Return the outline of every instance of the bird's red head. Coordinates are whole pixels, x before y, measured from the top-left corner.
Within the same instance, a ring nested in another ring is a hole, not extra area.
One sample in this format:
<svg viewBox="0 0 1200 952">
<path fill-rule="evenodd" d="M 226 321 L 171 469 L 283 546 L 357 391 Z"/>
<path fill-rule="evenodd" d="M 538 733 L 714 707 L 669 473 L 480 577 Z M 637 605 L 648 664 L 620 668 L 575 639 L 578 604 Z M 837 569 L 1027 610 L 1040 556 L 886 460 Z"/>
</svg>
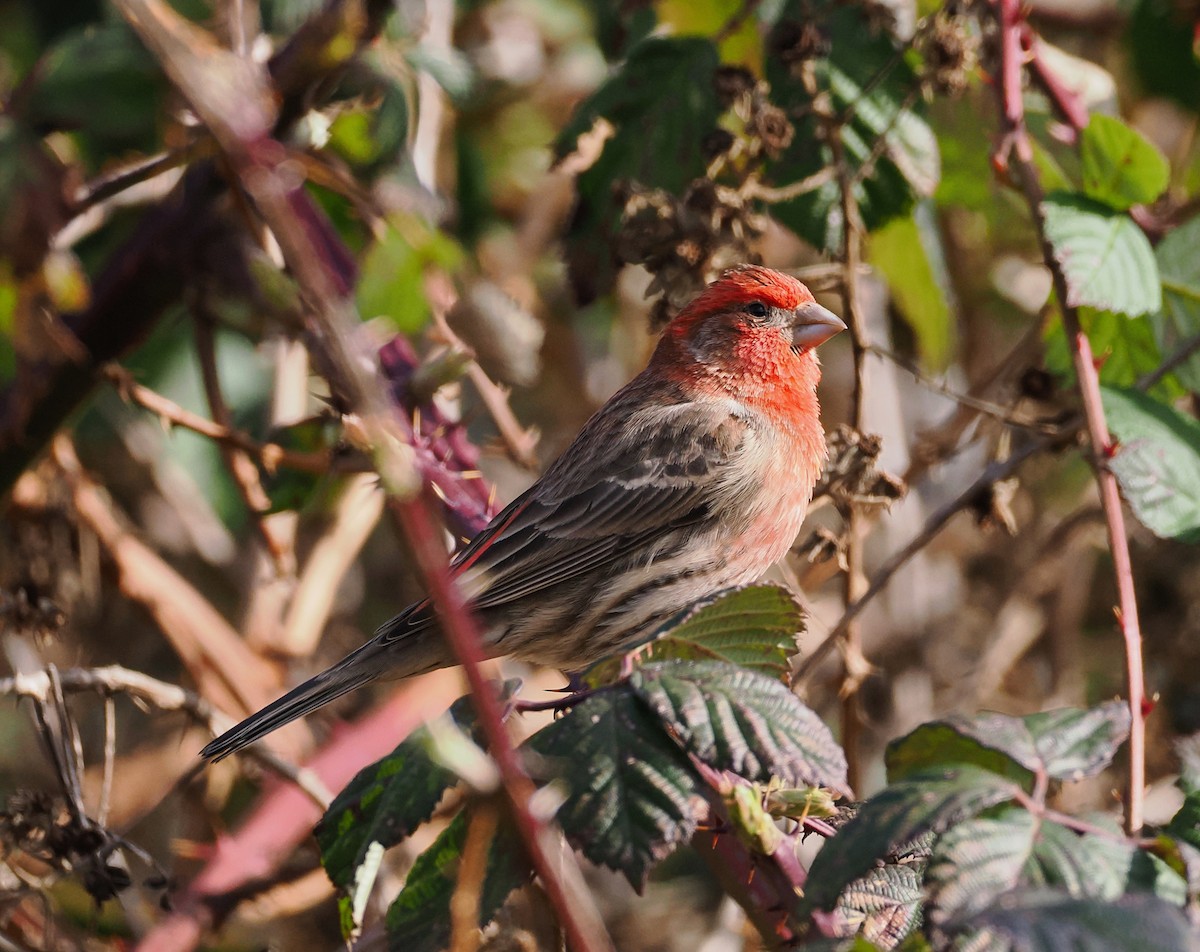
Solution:
<svg viewBox="0 0 1200 952">
<path fill-rule="evenodd" d="M 666 328 L 657 358 L 673 366 L 690 365 L 693 372 L 716 374 L 726 378 L 755 378 L 764 383 L 802 370 L 816 374 L 816 357 L 810 353 L 819 345 L 845 328 L 845 323 L 815 301 L 808 288 L 792 276 L 760 266 L 744 265 L 725 272 L 677 315 Z"/>
</svg>

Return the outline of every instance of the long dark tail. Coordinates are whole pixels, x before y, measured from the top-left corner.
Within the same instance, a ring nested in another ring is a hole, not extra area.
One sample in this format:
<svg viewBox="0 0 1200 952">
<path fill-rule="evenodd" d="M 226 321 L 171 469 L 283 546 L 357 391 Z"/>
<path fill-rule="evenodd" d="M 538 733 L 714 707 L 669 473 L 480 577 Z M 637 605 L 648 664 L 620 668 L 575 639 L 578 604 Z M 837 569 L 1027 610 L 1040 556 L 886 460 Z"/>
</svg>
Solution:
<svg viewBox="0 0 1200 952">
<path fill-rule="evenodd" d="M 199 753 L 202 758 L 217 761 L 251 744 L 277 729 L 320 708 L 347 693 L 381 676 L 405 678 L 444 666 L 439 640 L 421 606 L 415 606 L 384 625 L 372 639 L 329 668 L 304 682 L 212 741 Z"/>
</svg>

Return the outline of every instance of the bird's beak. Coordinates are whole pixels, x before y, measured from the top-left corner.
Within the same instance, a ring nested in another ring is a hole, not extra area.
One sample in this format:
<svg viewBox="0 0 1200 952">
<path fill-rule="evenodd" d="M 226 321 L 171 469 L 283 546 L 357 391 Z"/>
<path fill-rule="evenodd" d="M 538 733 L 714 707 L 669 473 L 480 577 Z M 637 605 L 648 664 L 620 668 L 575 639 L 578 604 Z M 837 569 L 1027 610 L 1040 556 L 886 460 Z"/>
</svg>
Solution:
<svg viewBox="0 0 1200 952">
<path fill-rule="evenodd" d="M 795 318 L 792 331 L 793 347 L 809 350 L 818 346 L 846 328 L 846 324 L 838 317 L 827 309 L 814 302 L 802 305 L 794 310 Z"/>
</svg>

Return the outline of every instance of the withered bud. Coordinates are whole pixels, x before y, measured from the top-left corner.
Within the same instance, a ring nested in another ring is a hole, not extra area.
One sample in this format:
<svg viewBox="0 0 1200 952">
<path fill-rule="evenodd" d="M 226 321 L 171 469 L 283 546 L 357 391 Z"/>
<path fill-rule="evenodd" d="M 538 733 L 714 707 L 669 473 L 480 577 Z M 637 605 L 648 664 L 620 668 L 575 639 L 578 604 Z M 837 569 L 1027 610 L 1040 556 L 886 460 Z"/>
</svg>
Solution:
<svg viewBox="0 0 1200 952">
<path fill-rule="evenodd" d="M 780 22 L 774 31 L 771 42 L 771 52 L 785 64 L 793 65 L 828 55 L 830 45 L 829 38 L 815 22 L 809 21 L 801 22 L 786 20 Z"/>
<path fill-rule="evenodd" d="M 730 108 L 738 98 L 750 92 L 755 88 L 757 81 L 753 74 L 744 67 L 736 66 L 720 66 L 714 74 L 714 87 L 719 101 L 724 108 Z"/>
<path fill-rule="evenodd" d="M 770 156 L 775 157 L 784 151 L 793 141 L 795 131 L 785 112 L 774 104 L 763 102 L 754 110 L 749 123 L 749 131 L 759 139 L 764 149 Z"/>
</svg>

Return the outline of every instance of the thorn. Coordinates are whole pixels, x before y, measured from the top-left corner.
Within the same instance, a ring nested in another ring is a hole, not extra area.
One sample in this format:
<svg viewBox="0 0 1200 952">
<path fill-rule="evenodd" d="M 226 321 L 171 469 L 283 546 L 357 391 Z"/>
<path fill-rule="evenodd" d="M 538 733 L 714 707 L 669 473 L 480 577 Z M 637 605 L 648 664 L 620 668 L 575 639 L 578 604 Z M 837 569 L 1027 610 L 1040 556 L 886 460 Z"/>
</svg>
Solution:
<svg viewBox="0 0 1200 952">
<path fill-rule="evenodd" d="M 1143 697 L 1140 706 L 1140 714 L 1143 719 L 1147 719 L 1157 706 L 1158 695 L 1156 694 L 1154 698 L 1149 698 Z"/>
<path fill-rule="evenodd" d="M 1121 447 L 1120 440 L 1111 437 L 1109 442 L 1100 449 L 1100 454 L 1103 459 L 1110 460 L 1118 453 Z"/>
<path fill-rule="evenodd" d="M 751 885 L 753 882 L 758 868 L 752 866 L 749 872 L 749 874 L 746 882 L 747 886 Z"/>
</svg>

